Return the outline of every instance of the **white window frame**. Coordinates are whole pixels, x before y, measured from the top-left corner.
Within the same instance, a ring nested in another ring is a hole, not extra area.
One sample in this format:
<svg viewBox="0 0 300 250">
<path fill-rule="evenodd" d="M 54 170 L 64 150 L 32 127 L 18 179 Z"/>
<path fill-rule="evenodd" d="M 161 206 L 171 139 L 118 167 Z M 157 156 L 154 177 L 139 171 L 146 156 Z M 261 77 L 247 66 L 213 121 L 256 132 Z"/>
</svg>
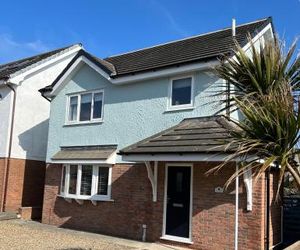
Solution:
<svg viewBox="0 0 300 250">
<path fill-rule="evenodd" d="M 64 190 L 60 189 L 60 196 L 67 198 L 73 199 L 84 200 L 100 201 L 101 200 L 110 200 L 111 198 L 111 185 L 112 171 L 112 167 L 111 165 L 107 166 L 108 165 L 91 164 L 64 164 L 62 169 L 61 184 L 61 188 L 62 186 L 63 178 L 65 178 L 65 183 Z M 93 167 L 92 183 L 91 188 L 91 195 L 80 195 L 81 183 L 82 169 L 82 165 L 92 165 Z M 97 194 L 98 186 L 98 172 L 100 167 L 107 168 L 109 168 L 108 174 L 108 178 L 107 195 L 99 195 Z M 69 194 L 70 171 L 70 166 L 72 165 L 76 165 L 78 168 L 77 173 L 76 194 Z M 63 176 L 63 170 L 64 166 L 66 169 L 66 174 L 67 175 Z"/>
<path fill-rule="evenodd" d="M 192 109 L 194 108 L 194 75 L 183 75 L 183 76 L 171 78 L 169 84 L 169 90 L 168 103 L 168 107 L 167 111 L 179 110 Z M 173 82 L 176 80 L 185 79 L 187 78 L 191 78 L 191 99 L 189 104 L 176 105 L 172 105 L 173 86 Z"/>
<path fill-rule="evenodd" d="M 65 122 L 66 125 L 78 124 L 95 123 L 99 122 L 103 122 L 104 110 L 104 91 L 103 89 L 101 90 L 96 90 L 81 92 L 67 95 L 67 100 Z M 85 95 L 83 94 L 92 94 L 91 114 L 90 119 L 91 120 L 85 121 L 80 121 L 81 98 L 81 95 Z M 102 101 L 101 114 L 101 118 L 93 118 L 94 102 L 94 95 L 99 93 L 102 93 Z M 77 102 L 77 120 L 71 121 L 69 119 L 70 103 L 71 97 L 76 97 L 76 95 L 78 99 Z"/>
</svg>

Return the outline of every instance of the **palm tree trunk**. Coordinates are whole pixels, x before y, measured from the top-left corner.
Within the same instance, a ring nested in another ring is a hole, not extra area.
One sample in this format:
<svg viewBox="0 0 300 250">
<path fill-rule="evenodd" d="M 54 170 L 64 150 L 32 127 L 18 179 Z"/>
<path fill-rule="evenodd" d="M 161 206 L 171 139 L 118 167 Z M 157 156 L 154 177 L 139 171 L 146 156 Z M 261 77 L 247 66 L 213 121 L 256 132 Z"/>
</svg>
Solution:
<svg viewBox="0 0 300 250">
<path fill-rule="evenodd" d="M 287 168 L 288 170 L 294 178 L 294 179 L 297 184 L 299 189 L 300 189 L 300 177 L 299 172 L 296 165 L 293 163 L 287 163 Z"/>
</svg>

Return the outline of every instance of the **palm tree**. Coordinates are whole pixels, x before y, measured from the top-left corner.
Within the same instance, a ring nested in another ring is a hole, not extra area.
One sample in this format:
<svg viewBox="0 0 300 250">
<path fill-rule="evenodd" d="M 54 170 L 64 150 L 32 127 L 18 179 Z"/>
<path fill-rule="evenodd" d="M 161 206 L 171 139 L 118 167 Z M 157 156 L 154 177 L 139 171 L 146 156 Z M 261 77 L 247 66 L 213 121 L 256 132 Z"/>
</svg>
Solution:
<svg viewBox="0 0 300 250">
<path fill-rule="evenodd" d="M 285 173 L 289 172 L 293 177 L 299 188 L 300 186 L 300 175 L 297 164 L 294 157 L 300 153 L 296 146 L 300 138 L 300 113 L 295 105 L 296 101 L 295 94 L 298 90 L 300 86 L 300 59 L 299 55 L 292 61 L 296 46 L 295 43 L 285 55 L 283 48 L 276 38 L 275 41 L 268 41 L 263 45 L 256 47 L 252 42 L 250 48 L 250 53 L 244 51 L 237 43 L 233 58 L 225 57 L 216 69 L 218 75 L 229 83 L 232 87 L 228 88 L 226 95 L 229 99 L 220 101 L 228 103 L 227 107 L 234 107 L 231 111 L 238 109 L 243 119 L 239 122 L 229 117 L 228 119 L 235 123 L 237 129 L 230 132 L 233 140 L 224 142 L 230 149 L 234 145 L 234 150 L 229 152 L 229 155 L 224 162 L 211 171 L 213 171 L 222 167 L 234 159 L 241 159 L 243 163 L 238 172 L 231 176 L 225 185 L 228 185 L 238 176 L 242 174 L 249 169 L 254 170 L 256 178 L 258 178 L 274 165 L 279 166 L 280 170 L 279 187 L 281 186 Z M 224 92 L 220 92 L 219 95 L 224 96 Z"/>
</svg>

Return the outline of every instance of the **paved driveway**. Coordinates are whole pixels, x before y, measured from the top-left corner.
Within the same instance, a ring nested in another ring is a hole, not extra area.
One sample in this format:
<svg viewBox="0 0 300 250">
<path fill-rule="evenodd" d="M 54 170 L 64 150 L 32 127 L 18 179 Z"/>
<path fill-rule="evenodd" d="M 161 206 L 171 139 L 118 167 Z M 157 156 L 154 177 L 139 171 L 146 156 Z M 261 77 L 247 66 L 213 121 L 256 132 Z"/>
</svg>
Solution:
<svg viewBox="0 0 300 250">
<path fill-rule="evenodd" d="M 145 243 L 101 235 L 59 228 L 52 226 L 42 224 L 37 222 L 18 220 L 7 220 L 5 221 L 0 221 L 0 249 L 30 249 L 34 250 L 41 249 L 77 250 L 103 249 L 108 250 L 134 250 L 138 249 L 157 250 L 168 250 L 176 248 L 150 243 Z"/>
</svg>

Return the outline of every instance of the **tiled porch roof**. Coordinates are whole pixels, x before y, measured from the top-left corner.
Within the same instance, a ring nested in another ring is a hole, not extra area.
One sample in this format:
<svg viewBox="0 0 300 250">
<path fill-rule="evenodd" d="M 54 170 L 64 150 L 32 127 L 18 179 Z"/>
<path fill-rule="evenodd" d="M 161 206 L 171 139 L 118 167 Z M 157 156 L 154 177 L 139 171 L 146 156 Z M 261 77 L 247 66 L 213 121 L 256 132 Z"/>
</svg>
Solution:
<svg viewBox="0 0 300 250">
<path fill-rule="evenodd" d="M 210 117 L 201 117 L 184 119 L 179 124 L 152 136 L 120 150 L 119 154 L 123 155 L 144 154 L 161 154 L 168 153 L 166 154 L 191 153 L 210 153 L 227 152 L 232 150 L 234 146 L 227 147 L 224 142 L 228 142 L 231 140 L 230 131 L 236 129 L 235 125 L 224 116 L 212 116 Z"/>
<path fill-rule="evenodd" d="M 106 145 L 104 146 L 81 146 L 65 147 L 61 147 L 61 150 L 56 153 L 51 159 L 54 160 L 105 160 L 117 149 L 117 145 Z"/>
</svg>

